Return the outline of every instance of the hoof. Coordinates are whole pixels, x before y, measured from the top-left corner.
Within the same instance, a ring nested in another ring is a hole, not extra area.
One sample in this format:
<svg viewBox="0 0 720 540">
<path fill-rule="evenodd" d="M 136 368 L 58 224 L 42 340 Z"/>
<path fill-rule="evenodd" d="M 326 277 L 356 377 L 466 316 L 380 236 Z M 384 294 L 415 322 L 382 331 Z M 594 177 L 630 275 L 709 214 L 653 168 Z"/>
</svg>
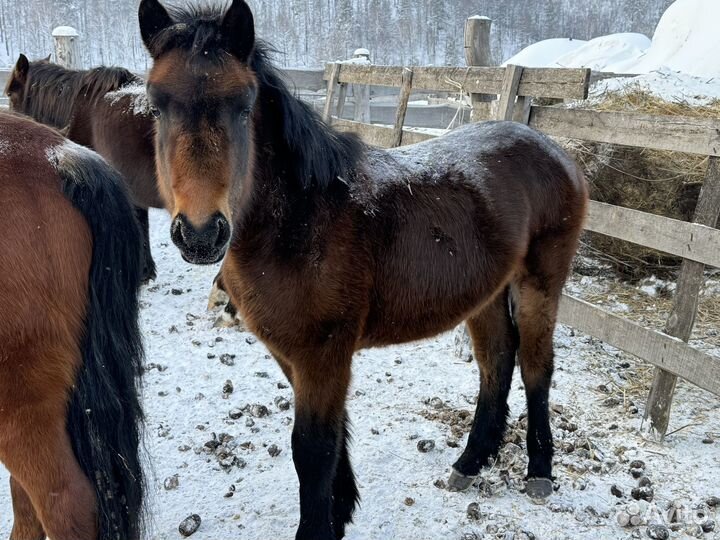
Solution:
<svg viewBox="0 0 720 540">
<path fill-rule="evenodd" d="M 216 328 L 230 328 L 241 324 L 238 318 L 233 316 L 229 313 L 227 311 L 223 311 L 221 315 L 217 318 L 213 326 Z"/>
<path fill-rule="evenodd" d="M 531 478 L 527 480 L 526 487 L 526 494 L 532 499 L 538 501 L 543 501 L 550 497 L 553 492 L 553 484 L 551 480 L 546 478 Z"/>
<path fill-rule="evenodd" d="M 477 476 L 467 476 L 460 473 L 453 469 L 447 484 L 448 491 L 456 492 L 460 492 L 465 491 L 470 488 L 473 484 Z"/>
<path fill-rule="evenodd" d="M 208 302 L 208 310 L 212 310 L 221 305 L 229 303 L 229 297 L 226 292 L 219 288 L 216 283 L 213 283 Z"/>
<path fill-rule="evenodd" d="M 141 280 L 143 285 L 146 285 L 150 282 L 156 280 L 157 274 L 155 267 L 154 266 L 151 268 L 143 268 Z"/>
</svg>

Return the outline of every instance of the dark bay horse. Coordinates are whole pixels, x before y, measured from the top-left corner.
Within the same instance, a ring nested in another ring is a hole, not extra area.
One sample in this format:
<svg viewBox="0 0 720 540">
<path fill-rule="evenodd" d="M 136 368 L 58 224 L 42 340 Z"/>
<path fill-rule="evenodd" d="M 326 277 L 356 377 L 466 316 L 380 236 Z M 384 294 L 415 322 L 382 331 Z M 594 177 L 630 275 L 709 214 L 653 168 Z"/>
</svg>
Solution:
<svg viewBox="0 0 720 540">
<path fill-rule="evenodd" d="M 143 346 L 137 323 L 142 252 L 141 233 L 119 175 L 95 153 L 61 137 L 57 132 L 23 117 L 0 113 L 0 348 L 0 460 L 9 470 L 15 521 L 10 540 L 93 540 L 131 540 L 140 539 L 144 485 L 138 452 L 142 417 L 138 394 Z M 34 290 L 33 298 L 23 292 Z"/>
<path fill-rule="evenodd" d="M 121 173 L 132 196 L 136 214 L 143 228 L 145 252 L 144 281 L 156 278 L 156 270 L 148 239 L 148 208 L 164 208 L 163 202 L 158 192 L 155 173 L 153 139 L 154 135 L 153 119 L 145 97 L 144 81 L 124 68 L 100 67 L 85 71 L 70 70 L 45 60 L 30 62 L 24 55 L 20 55 L 5 89 L 12 110 L 28 115 L 37 121 L 59 129 L 73 141 L 96 151 Z"/>
<path fill-rule="evenodd" d="M 553 367 L 553 336 L 559 299 L 574 256 L 586 211 L 588 187 L 576 164 L 552 141 L 524 125 L 503 122 L 471 125 L 430 142 L 389 152 L 364 146 L 355 136 L 339 133 L 324 124 L 310 108 L 291 95 L 267 57 L 267 48 L 255 40 L 253 17 L 244 0 L 234 0 L 226 12 L 217 8 L 165 8 L 156 0 L 142 0 L 139 12 L 141 35 L 155 62 L 148 79 L 148 95 L 158 119 L 156 145 L 159 184 L 173 217 L 170 235 L 186 260 L 202 265 L 225 258 L 222 279 L 248 327 L 263 340 L 292 382 L 295 395 L 295 421 L 292 437 L 293 458 L 300 483 L 300 521 L 296 539 L 328 540 L 341 538 L 359 500 L 349 456 L 346 400 L 354 351 L 427 338 L 467 321 L 482 375 L 475 420 L 465 449 L 454 465 L 449 487 L 457 490 L 466 488 L 501 445 L 508 412 L 507 397 L 517 354 L 527 395 L 528 415 L 528 495 L 537 498 L 550 496 L 553 448 L 547 408 Z"/>
</svg>

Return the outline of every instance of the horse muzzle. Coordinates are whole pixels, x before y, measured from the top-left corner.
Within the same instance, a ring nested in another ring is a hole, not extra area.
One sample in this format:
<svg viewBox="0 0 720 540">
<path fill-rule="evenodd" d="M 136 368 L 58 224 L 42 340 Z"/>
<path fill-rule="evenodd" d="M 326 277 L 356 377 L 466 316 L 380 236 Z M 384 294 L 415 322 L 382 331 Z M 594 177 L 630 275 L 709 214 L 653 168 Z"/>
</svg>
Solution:
<svg viewBox="0 0 720 540">
<path fill-rule="evenodd" d="M 173 221 L 171 227 L 171 237 L 174 243 L 179 249 L 184 260 L 192 264 L 204 265 L 213 264 L 221 260 L 226 253 L 231 236 L 231 226 L 223 214 L 216 212 L 201 228 L 195 227 L 184 214 L 178 214 Z"/>
</svg>

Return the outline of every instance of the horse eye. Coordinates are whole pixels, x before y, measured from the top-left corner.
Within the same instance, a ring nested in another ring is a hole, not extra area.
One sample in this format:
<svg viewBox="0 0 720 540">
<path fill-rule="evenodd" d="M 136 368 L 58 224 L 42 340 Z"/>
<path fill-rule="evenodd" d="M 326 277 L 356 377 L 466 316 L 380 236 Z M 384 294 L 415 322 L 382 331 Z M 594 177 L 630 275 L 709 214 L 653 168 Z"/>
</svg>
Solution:
<svg viewBox="0 0 720 540">
<path fill-rule="evenodd" d="M 248 118 L 252 111 L 251 108 L 247 108 L 240 111 L 240 117 L 244 119 Z"/>
<path fill-rule="evenodd" d="M 159 119 L 161 116 L 160 110 L 156 107 L 152 105 L 150 105 L 149 110 L 150 115 L 152 115 L 155 119 Z"/>
</svg>

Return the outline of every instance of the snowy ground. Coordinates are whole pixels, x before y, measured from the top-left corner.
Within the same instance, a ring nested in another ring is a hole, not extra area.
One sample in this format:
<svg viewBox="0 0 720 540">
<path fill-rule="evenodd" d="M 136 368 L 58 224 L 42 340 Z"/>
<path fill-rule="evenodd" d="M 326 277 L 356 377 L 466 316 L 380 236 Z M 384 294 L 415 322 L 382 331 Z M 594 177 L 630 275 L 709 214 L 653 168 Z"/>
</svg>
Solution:
<svg viewBox="0 0 720 540">
<path fill-rule="evenodd" d="M 521 538 L 615 539 L 647 536 L 647 526 L 622 529 L 616 516 L 634 502 L 629 493 L 639 482 L 630 475 L 630 462 L 641 459 L 654 489 L 654 503 L 638 507 L 644 519 L 661 523 L 671 501 L 688 510 L 672 538 L 703 534 L 693 510 L 710 497 L 720 495 L 720 399 L 680 383 L 670 430 L 680 429 L 661 444 L 648 440 L 639 431 L 646 388 L 637 382 L 647 378 L 648 369 L 605 345 L 563 327 L 557 331 L 557 372 L 553 393 L 553 429 L 558 447 L 556 455 L 557 491 L 546 505 L 535 505 L 520 492 L 526 459 L 518 418 L 525 408 L 521 382 L 516 376 L 511 396 L 512 428 L 499 460 L 468 493 L 448 493 L 442 486 L 465 440 L 466 423 L 478 388 L 477 368 L 456 358 L 451 334 L 424 342 L 357 354 L 349 408 L 356 432 L 352 452 L 363 501 L 347 536 L 350 540 Z M 151 512 L 148 539 L 179 539 L 178 524 L 191 513 L 203 518 L 194 540 L 293 538 L 298 519 L 297 484 L 290 451 L 291 411 L 282 410 L 280 397 L 293 402 L 282 375 L 261 344 L 246 332 L 213 328 L 215 313 L 206 312 L 207 293 L 216 268 L 191 267 L 183 262 L 168 237 L 169 221 L 161 211 L 151 215 L 154 252 L 158 267 L 158 280 L 143 292 L 142 326 L 146 337 L 148 369 L 145 390 Z M 12 518 L 5 470 L 0 470 L 0 539 L 8 536 Z M 226 452 L 218 457 L 202 449 L 220 432 L 234 436 L 215 452 Z M 436 448 L 426 453 L 417 451 L 420 440 L 433 440 Z M 244 410 L 242 418 L 231 420 L 227 414 L 234 409 Z M 223 396 L 226 380 L 233 382 L 234 392 Z M 620 498 L 610 493 L 613 484 L 623 492 Z M 704 538 L 720 538 L 719 532 L 710 532 Z"/>
</svg>

